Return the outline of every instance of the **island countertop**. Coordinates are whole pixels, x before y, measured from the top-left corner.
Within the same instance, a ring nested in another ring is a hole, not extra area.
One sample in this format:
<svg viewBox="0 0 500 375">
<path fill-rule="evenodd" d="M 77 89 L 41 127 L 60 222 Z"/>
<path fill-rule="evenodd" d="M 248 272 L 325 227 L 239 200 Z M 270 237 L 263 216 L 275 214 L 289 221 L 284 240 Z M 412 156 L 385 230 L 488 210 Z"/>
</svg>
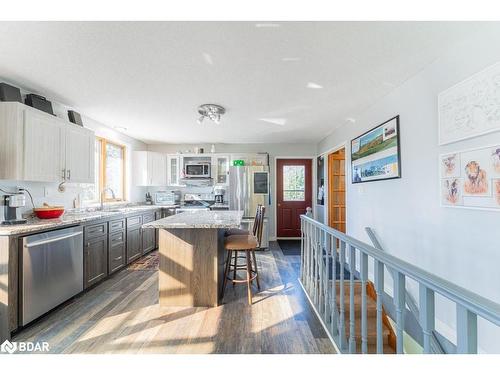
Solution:
<svg viewBox="0 0 500 375">
<path fill-rule="evenodd" d="M 201 211 L 187 211 L 155 221 L 147 223 L 142 226 L 143 228 L 166 229 L 192 229 L 196 228 L 203 229 L 220 229 L 239 228 L 243 214 L 243 211 Z"/>
</svg>

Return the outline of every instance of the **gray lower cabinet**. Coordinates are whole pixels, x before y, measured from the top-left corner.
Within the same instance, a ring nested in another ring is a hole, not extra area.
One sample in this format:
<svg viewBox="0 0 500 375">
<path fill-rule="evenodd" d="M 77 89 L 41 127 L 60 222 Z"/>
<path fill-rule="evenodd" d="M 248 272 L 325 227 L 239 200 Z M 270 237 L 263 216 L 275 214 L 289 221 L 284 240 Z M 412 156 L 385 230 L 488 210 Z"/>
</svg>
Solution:
<svg viewBox="0 0 500 375">
<path fill-rule="evenodd" d="M 126 235 L 124 230 L 109 234 L 108 247 L 108 273 L 111 274 L 117 271 L 122 268 L 126 265 Z"/>
<path fill-rule="evenodd" d="M 127 264 L 139 258 L 142 254 L 142 241 L 142 231 L 141 227 L 142 223 L 142 216 L 135 216 L 126 218 L 126 250 Z"/>
<path fill-rule="evenodd" d="M 125 217 L 120 219 L 109 221 L 108 252 L 108 273 L 111 274 L 117 271 L 122 268 L 126 265 L 126 221 Z"/>
<path fill-rule="evenodd" d="M 159 230 L 157 229 L 155 229 L 155 248 L 156 250 L 159 246 Z M 157 211 L 156 213 L 155 211 L 155 220 L 157 220 L 161 219 L 162 213 L 161 211 Z"/>
<path fill-rule="evenodd" d="M 143 254 L 144 254 L 155 249 L 156 247 L 156 230 L 154 229 L 143 229 L 142 232 L 142 244 Z M 151 213 L 144 214 L 142 218 L 144 224 L 155 220 L 155 212 L 151 212 Z"/>
<path fill-rule="evenodd" d="M 152 211 L 146 213 L 96 224 L 91 224 L 84 227 L 84 288 L 88 288 L 102 280 L 112 273 L 116 272 L 140 257 L 145 253 L 155 249 L 158 241 L 156 230 L 152 229 L 143 230 L 141 227 L 143 223 L 154 221 L 159 216 L 159 211 Z"/>
<path fill-rule="evenodd" d="M 84 288 L 87 288 L 95 284 L 108 276 L 108 244 L 107 223 L 98 224 L 84 227 Z"/>
</svg>

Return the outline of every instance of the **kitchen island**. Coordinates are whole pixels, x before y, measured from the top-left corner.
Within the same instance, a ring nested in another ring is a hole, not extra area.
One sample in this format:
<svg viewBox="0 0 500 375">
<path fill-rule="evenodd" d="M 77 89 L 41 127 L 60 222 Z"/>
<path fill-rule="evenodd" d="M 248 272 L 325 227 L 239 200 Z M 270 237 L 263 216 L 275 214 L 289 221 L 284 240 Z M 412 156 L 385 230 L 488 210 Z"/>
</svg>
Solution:
<svg viewBox="0 0 500 375">
<path fill-rule="evenodd" d="M 223 277 L 225 255 L 224 244 L 224 234 L 227 229 L 240 227 L 243 211 L 200 211 L 185 212 L 162 219 L 144 224 L 143 229 L 152 228 L 159 229 L 159 302 L 161 306 L 213 307 L 218 305 Z"/>
</svg>

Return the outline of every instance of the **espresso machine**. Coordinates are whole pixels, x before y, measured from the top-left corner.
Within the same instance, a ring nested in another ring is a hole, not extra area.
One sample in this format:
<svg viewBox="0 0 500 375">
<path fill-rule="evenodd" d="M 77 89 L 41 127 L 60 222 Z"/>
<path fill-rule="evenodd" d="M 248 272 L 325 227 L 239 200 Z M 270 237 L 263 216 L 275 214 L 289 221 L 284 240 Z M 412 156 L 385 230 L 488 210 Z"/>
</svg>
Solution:
<svg viewBox="0 0 500 375">
<path fill-rule="evenodd" d="M 225 190 L 224 188 L 219 186 L 215 186 L 214 189 L 215 200 L 215 204 L 223 204 L 224 202 L 224 198 Z"/>
<path fill-rule="evenodd" d="M 9 193 L 5 192 L 0 201 L 3 207 L 0 207 L 0 225 L 8 225 L 23 224 L 27 222 L 27 220 L 21 218 L 21 214 L 20 209 L 26 205 L 26 199 L 24 193 Z"/>
</svg>

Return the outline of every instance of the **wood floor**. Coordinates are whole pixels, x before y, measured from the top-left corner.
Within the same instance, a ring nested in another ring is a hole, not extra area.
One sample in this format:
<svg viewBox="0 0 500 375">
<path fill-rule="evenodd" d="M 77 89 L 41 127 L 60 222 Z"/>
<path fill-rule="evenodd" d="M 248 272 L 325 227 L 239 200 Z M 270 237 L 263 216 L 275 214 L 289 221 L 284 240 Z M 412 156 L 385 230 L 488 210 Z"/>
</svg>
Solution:
<svg viewBox="0 0 500 375">
<path fill-rule="evenodd" d="M 262 290 L 254 295 L 254 302 L 252 306 L 247 305 L 246 290 L 244 285 L 228 286 L 223 305 L 215 308 L 163 308 L 158 305 L 158 272 L 153 270 L 123 270 L 88 292 L 71 301 L 13 337 L 13 341 L 48 341 L 50 346 L 50 353 L 252 353 L 335 353 L 334 349 L 319 321 L 310 307 L 297 280 L 299 256 L 284 256 L 276 242 L 271 242 L 269 251 L 257 253 Z"/>
</svg>

